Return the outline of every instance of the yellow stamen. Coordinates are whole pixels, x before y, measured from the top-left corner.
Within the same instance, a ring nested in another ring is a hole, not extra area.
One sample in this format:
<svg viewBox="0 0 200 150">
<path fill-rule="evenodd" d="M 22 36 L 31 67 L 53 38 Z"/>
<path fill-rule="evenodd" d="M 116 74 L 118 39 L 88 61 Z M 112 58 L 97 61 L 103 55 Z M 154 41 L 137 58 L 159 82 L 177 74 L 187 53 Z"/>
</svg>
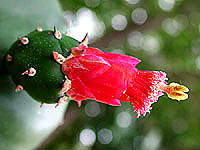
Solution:
<svg viewBox="0 0 200 150">
<path fill-rule="evenodd" d="M 183 85 L 181 85 L 176 83 L 172 83 L 168 85 L 163 86 L 165 87 L 161 89 L 163 89 L 163 91 L 165 91 L 167 93 L 169 98 L 178 100 L 178 101 L 182 100 L 186 100 L 188 98 L 188 94 L 187 94 L 183 92 L 188 92 L 189 90 L 188 88 Z"/>
<path fill-rule="evenodd" d="M 167 86 L 170 86 L 171 89 L 173 89 L 173 91 L 179 91 L 184 92 L 188 92 L 189 90 L 186 86 L 178 84 L 179 83 L 169 83 L 171 84 Z"/>
</svg>

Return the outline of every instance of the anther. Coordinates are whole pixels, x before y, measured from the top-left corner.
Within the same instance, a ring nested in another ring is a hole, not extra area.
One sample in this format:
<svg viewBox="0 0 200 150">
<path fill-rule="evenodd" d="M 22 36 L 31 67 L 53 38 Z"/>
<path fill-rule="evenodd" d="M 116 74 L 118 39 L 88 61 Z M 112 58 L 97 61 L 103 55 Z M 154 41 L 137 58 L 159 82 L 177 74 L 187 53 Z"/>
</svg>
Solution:
<svg viewBox="0 0 200 150">
<path fill-rule="evenodd" d="M 61 39 L 62 37 L 62 33 L 61 35 L 60 31 L 57 30 L 56 26 L 54 26 L 54 35 L 56 39 Z"/>
<path fill-rule="evenodd" d="M 32 67 L 30 68 L 21 74 L 22 75 L 26 75 L 27 74 L 29 76 L 35 76 L 36 72 L 36 70 Z"/>
<path fill-rule="evenodd" d="M 20 42 L 25 45 L 29 43 L 29 39 L 26 37 L 18 37 L 18 40 L 22 41 Z"/>
<path fill-rule="evenodd" d="M 187 92 L 189 92 L 189 89 L 183 85 L 182 85 L 175 83 L 171 83 L 168 85 L 163 84 L 160 86 L 161 90 L 162 90 L 168 94 L 168 97 L 172 98 L 170 99 L 175 99 L 179 101 L 182 100 L 184 100 L 188 98 L 188 94 L 184 93 Z"/>
</svg>

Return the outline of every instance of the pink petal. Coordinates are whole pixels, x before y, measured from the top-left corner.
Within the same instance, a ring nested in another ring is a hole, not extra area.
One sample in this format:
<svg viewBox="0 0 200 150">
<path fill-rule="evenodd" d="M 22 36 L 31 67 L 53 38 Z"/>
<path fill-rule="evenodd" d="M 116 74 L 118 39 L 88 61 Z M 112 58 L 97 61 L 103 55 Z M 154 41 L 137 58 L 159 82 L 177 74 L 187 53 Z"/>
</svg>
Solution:
<svg viewBox="0 0 200 150">
<path fill-rule="evenodd" d="M 73 58 L 68 61 L 63 63 L 62 67 L 63 73 L 68 74 L 71 79 L 76 78 L 78 76 L 85 76 L 90 78 L 94 78 L 101 75 L 102 74 L 108 70 L 111 66 L 111 65 L 102 58 L 98 56 L 92 55 L 86 55 L 82 56 L 77 56 Z"/>
<path fill-rule="evenodd" d="M 84 85 L 84 83 L 78 78 L 74 79 L 72 79 L 71 82 L 71 88 L 67 91 L 67 95 L 71 97 L 72 98 L 74 99 L 72 100 L 78 100 L 76 101 L 84 100 L 89 98 L 94 99 L 95 97 L 88 87 Z"/>
<path fill-rule="evenodd" d="M 110 60 L 112 62 L 116 62 L 120 63 L 127 64 L 135 66 L 142 61 L 140 61 L 140 60 L 134 57 L 129 56 L 120 54 L 112 53 L 104 52 L 103 56 L 101 57 L 103 57 Z"/>
<path fill-rule="evenodd" d="M 81 76 L 81 78 L 82 82 L 86 85 L 95 96 L 96 97 L 100 95 L 103 95 L 109 97 L 119 97 L 126 88 L 127 86 L 127 82 L 125 74 L 116 68 L 111 68 L 103 74 L 95 78 L 90 78 L 85 76 Z"/>
<path fill-rule="evenodd" d="M 86 48 L 83 54 L 92 54 L 96 55 L 100 54 L 104 54 L 104 52 L 97 48 Z"/>
<path fill-rule="evenodd" d="M 111 66 L 110 64 L 101 57 L 93 55 L 86 55 L 82 56 L 79 60 L 79 61 L 83 67 L 87 68 L 87 70 L 84 75 L 85 76 L 89 76 L 90 78 L 94 78 L 99 76 L 101 75 L 108 70 Z"/>
<path fill-rule="evenodd" d="M 96 99 L 95 100 L 102 103 L 108 104 L 114 106 L 121 106 L 120 101 L 119 99 L 109 98 L 111 97 L 99 96 L 101 97 L 96 97 Z"/>
</svg>

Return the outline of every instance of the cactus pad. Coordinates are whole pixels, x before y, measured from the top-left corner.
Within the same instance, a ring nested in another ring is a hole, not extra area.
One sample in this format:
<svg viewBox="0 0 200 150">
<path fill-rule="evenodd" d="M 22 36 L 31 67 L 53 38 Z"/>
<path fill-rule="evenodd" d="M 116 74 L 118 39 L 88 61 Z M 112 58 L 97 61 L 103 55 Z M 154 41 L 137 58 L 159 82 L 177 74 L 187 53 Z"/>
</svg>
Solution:
<svg viewBox="0 0 200 150">
<path fill-rule="evenodd" d="M 61 65 L 56 62 L 53 58 L 52 52 L 57 52 L 61 54 L 66 57 L 70 55 L 70 49 L 79 45 L 78 41 L 70 37 L 60 33 L 56 28 L 52 31 L 48 30 L 44 31 L 40 28 L 36 30 L 23 37 L 18 38 L 18 39 L 11 47 L 8 51 L 6 55 L 6 67 L 8 72 L 17 86 L 15 90 L 18 91 L 24 89 L 36 100 L 43 103 L 57 103 L 58 99 L 62 96 L 59 93 L 65 80 L 65 76 L 62 72 Z"/>
</svg>

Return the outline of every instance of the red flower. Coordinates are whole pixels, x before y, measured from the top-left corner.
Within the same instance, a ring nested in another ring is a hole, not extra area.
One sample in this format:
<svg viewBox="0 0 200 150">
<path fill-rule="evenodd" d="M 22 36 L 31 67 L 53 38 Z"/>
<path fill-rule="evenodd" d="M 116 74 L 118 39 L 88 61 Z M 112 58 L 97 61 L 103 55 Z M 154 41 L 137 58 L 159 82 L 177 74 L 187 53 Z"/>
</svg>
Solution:
<svg viewBox="0 0 200 150">
<path fill-rule="evenodd" d="M 66 93 L 71 99 L 77 101 L 80 105 L 82 100 L 93 99 L 99 102 L 105 103 L 111 105 L 120 106 L 120 101 L 129 102 L 132 104 L 134 109 L 137 113 L 137 118 L 142 114 L 144 115 L 151 110 L 151 104 L 157 101 L 159 96 L 163 95 L 163 91 L 167 93 L 170 98 L 180 100 L 187 99 L 188 95 L 183 92 L 188 92 L 188 88 L 175 83 L 171 83 L 170 85 L 166 85 L 167 83 L 166 73 L 157 71 L 142 71 L 137 69 L 136 65 L 141 61 L 136 58 L 129 56 L 118 54 L 103 52 L 96 48 L 88 48 L 82 42 L 79 46 L 71 49 L 72 55 L 68 58 L 64 60 L 64 63 L 62 63 L 62 71 L 68 77 L 67 83 L 65 82 L 63 89 L 60 93 Z M 54 58 L 60 54 L 54 55 Z M 69 82 L 71 84 L 69 87 Z"/>
</svg>

